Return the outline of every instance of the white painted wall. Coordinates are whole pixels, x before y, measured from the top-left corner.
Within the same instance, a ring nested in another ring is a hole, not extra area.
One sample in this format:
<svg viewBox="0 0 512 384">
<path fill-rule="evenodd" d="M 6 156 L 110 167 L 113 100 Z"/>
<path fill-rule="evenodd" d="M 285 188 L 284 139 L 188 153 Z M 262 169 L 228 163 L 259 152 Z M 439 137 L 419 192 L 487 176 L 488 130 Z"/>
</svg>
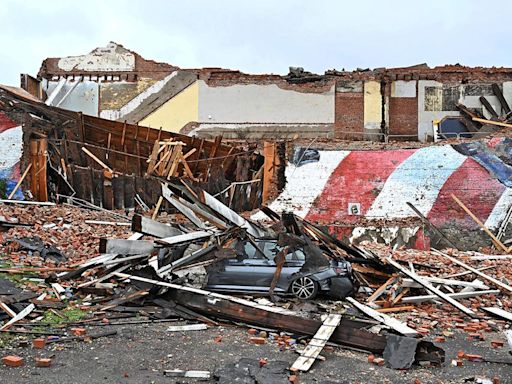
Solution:
<svg viewBox="0 0 512 384">
<path fill-rule="evenodd" d="M 322 93 L 308 93 L 282 89 L 274 84 L 239 84 L 235 85 L 210 87 L 201 79 L 199 85 L 199 122 L 239 123 L 251 122 L 274 123 L 334 123 L 334 84 L 328 92 Z"/>
<path fill-rule="evenodd" d="M 92 81 L 81 81 L 58 107 L 73 111 L 81 112 L 88 115 L 94 116 L 98 116 L 99 104 L 99 83 Z M 64 96 L 73 86 L 75 82 L 68 81 L 59 92 L 52 104 L 56 106 Z M 57 80 L 48 82 L 47 94 L 51 94 L 58 84 Z"/>
</svg>

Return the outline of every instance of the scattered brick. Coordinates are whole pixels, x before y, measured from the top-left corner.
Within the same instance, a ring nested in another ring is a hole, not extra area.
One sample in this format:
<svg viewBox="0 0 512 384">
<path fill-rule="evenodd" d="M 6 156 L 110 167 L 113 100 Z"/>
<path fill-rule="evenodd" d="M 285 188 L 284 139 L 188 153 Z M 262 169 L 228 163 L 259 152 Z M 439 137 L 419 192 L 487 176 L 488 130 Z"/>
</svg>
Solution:
<svg viewBox="0 0 512 384">
<path fill-rule="evenodd" d="M 382 358 L 374 358 L 373 363 L 374 364 L 380 366 L 384 366 L 385 362 L 386 361 Z"/>
<path fill-rule="evenodd" d="M 444 336 L 438 336 L 434 338 L 434 341 L 440 343 L 444 343 L 446 341 Z"/>
<path fill-rule="evenodd" d="M 24 364 L 24 360 L 22 357 L 11 355 L 10 355 L 2 358 L 2 363 L 3 361 L 4 365 L 12 367 L 19 367 L 23 365 Z"/>
<path fill-rule="evenodd" d="M 248 333 L 252 335 L 256 335 L 258 332 L 256 329 L 252 328 L 248 330 Z"/>
<path fill-rule="evenodd" d="M 491 340 L 491 347 L 494 348 L 500 348 L 504 346 L 504 343 L 501 341 L 497 340 L 493 340 L 492 342 Z"/>
<path fill-rule="evenodd" d="M 33 339 L 32 344 L 33 348 L 38 349 L 42 349 L 44 348 L 46 344 L 46 340 L 43 338 L 35 338 L 37 339 Z"/>
<path fill-rule="evenodd" d="M 371 353 L 368 357 L 368 361 L 369 363 L 373 363 L 373 362 L 375 358 L 376 357 L 372 354 Z"/>
<path fill-rule="evenodd" d="M 36 363 L 36 367 L 50 367 L 52 363 L 52 359 L 48 358 L 35 358 Z"/>
<path fill-rule="evenodd" d="M 250 337 L 249 341 L 252 343 L 260 345 L 263 344 L 265 344 L 266 340 L 265 338 L 259 337 Z"/>
<path fill-rule="evenodd" d="M 82 328 L 71 328 L 71 331 L 73 335 L 78 336 L 84 336 L 86 333 L 87 332 L 86 329 Z"/>
<path fill-rule="evenodd" d="M 291 375 L 290 377 L 289 375 L 288 381 L 292 383 L 297 384 L 299 383 L 299 379 L 297 375 Z"/>
</svg>

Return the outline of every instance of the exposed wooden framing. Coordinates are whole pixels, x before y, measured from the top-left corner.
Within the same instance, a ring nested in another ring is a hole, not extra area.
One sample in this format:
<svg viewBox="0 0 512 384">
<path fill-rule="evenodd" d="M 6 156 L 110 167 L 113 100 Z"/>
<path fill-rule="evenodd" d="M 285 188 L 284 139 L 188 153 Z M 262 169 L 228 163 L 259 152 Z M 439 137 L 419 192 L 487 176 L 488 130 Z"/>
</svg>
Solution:
<svg viewBox="0 0 512 384">
<path fill-rule="evenodd" d="M 476 313 L 472 310 L 466 307 L 450 297 L 438 289 L 433 286 L 422 278 L 416 274 L 403 267 L 395 261 L 389 256 L 386 260 L 387 262 L 398 270 L 411 278 L 415 281 L 420 284 L 426 289 L 436 295 L 462 312 L 471 317 L 474 318 L 476 317 Z"/>
<path fill-rule="evenodd" d="M 461 261 L 442 252 L 434 249 L 431 250 L 436 254 L 444 257 L 456 264 L 470 271 L 488 281 L 494 285 L 506 291 L 510 294 L 512 293 L 512 287 L 492 277 L 487 275 L 480 271 L 466 264 Z"/>
<path fill-rule="evenodd" d="M 294 371 L 307 371 L 309 370 L 335 330 L 340 324 L 342 317 L 338 314 L 329 314 L 321 326 L 297 359 L 289 370 Z"/>
<path fill-rule="evenodd" d="M 452 199 L 475 221 L 489 236 L 493 241 L 495 245 L 503 250 L 503 251 L 508 252 L 508 249 L 481 221 L 463 204 L 461 200 L 460 200 L 453 194 L 451 194 Z"/>
<path fill-rule="evenodd" d="M 440 229 L 439 229 L 426 217 L 411 203 L 410 202 L 406 202 L 406 203 L 415 213 L 427 227 L 435 233 L 442 239 L 451 247 L 457 249 L 459 248 L 453 244 L 442 232 Z"/>
<path fill-rule="evenodd" d="M 85 147 L 81 147 L 82 151 L 84 152 L 90 157 L 98 164 L 104 169 L 108 170 L 111 173 L 113 173 L 113 170 L 96 156 L 86 148 Z"/>
<path fill-rule="evenodd" d="M 346 300 L 350 302 L 356 308 L 370 317 L 384 324 L 399 333 L 405 336 L 416 337 L 419 335 L 418 332 L 411 328 L 406 324 L 383 313 L 380 313 L 373 309 L 359 302 L 353 298 L 347 296 Z"/>
</svg>

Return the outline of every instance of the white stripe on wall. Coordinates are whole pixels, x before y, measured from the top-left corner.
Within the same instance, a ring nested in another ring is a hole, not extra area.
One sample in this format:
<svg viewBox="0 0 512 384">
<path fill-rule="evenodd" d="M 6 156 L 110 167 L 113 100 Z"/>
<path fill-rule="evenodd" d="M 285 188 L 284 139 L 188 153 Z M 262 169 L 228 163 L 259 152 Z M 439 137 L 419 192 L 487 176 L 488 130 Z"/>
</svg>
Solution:
<svg viewBox="0 0 512 384">
<path fill-rule="evenodd" d="M 502 194 L 485 222 L 485 226 L 490 229 L 494 229 L 498 228 L 505 217 L 509 208 L 512 204 L 512 188 L 507 188 Z"/>
<path fill-rule="evenodd" d="M 351 151 L 319 151 L 320 155 L 320 161 L 307 164 L 297 167 L 292 164 L 288 164 L 285 171 L 286 181 L 286 185 L 285 189 L 273 203 L 269 207 L 276 212 L 291 211 L 301 218 L 306 216 L 315 200 L 322 192 L 330 176 L 340 163 Z M 264 218 L 261 213 L 253 214 L 253 219 L 258 220 Z"/>
<path fill-rule="evenodd" d="M 414 212 L 407 206 L 406 202 L 411 202 L 424 216 L 428 214 L 436 200 L 440 190 L 448 178 L 464 161 L 466 157 L 457 152 L 449 145 L 443 146 L 432 146 L 419 149 L 395 169 L 386 182 L 382 190 L 366 214 L 366 218 L 400 218 L 414 216 Z"/>
</svg>

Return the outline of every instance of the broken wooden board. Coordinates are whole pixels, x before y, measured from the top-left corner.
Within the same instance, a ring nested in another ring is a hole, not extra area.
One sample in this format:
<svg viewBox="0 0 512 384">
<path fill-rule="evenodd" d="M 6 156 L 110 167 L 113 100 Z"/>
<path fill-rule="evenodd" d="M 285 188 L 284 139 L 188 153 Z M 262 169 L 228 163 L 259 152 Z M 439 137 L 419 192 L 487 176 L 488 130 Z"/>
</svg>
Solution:
<svg viewBox="0 0 512 384">
<path fill-rule="evenodd" d="M 496 316 L 500 317 L 504 319 L 512 322 L 512 313 L 510 312 L 508 312 L 500 308 L 494 307 L 482 307 L 483 310 Z"/>
<path fill-rule="evenodd" d="M 201 219 L 197 217 L 193 210 L 183 204 L 175 197 L 170 189 L 162 182 L 162 196 L 195 225 L 199 228 L 206 229 L 206 226 Z"/>
<path fill-rule="evenodd" d="M 214 235 L 214 232 L 208 231 L 199 231 L 174 236 L 170 237 L 167 237 L 155 240 L 157 242 L 161 244 L 168 245 L 174 245 L 186 242 L 190 242 L 207 239 Z"/>
<path fill-rule="evenodd" d="M 186 371 L 177 369 L 175 370 L 164 370 L 164 376 L 175 377 L 193 378 L 204 379 L 210 379 L 211 375 L 209 371 Z"/>
<path fill-rule="evenodd" d="M 178 235 L 183 234 L 183 232 L 177 228 L 159 222 L 137 214 L 132 217 L 132 231 L 137 232 L 156 237 L 161 238 L 170 237 Z"/>
<path fill-rule="evenodd" d="M 8 328 L 15 323 L 23 319 L 35 309 L 35 305 L 34 304 L 30 304 L 25 308 L 17 314 L 8 322 L 1 327 L 0 326 L 0 331 Z"/>
<path fill-rule="evenodd" d="M 473 318 L 477 317 L 475 312 L 461 304 L 455 300 L 445 294 L 436 288 L 416 274 L 403 267 L 391 258 L 391 257 L 387 257 L 386 261 L 398 270 L 408 276 L 416 282 L 423 286 L 427 290 L 436 295 L 456 308 L 467 315 Z"/>
<path fill-rule="evenodd" d="M 293 371 L 308 371 L 328 341 L 335 330 L 341 322 L 342 316 L 338 314 L 329 314 L 321 326 L 306 347 L 297 360 L 295 361 L 290 370 Z"/>
<path fill-rule="evenodd" d="M 201 323 L 199 324 L 193 324 L 181 325 L 171 326 L 167 328 L 168 333 L 169 332 L 177 332 L 194 331 L 205 330 L 209 327 L 205 324 Z"/>
<path fill-rule="evenodd" d="M 112 239 L 100 238 L 99 253 L 126 255 L 134 255 L 149 254 L 154 251 L 156 246 L 154 242 L 149 240 L 139 240 L 117 239 Z"/>
<path fill-rule="evenodd" d="M 346 300 L 348 301 L 358 309 L 370 317 L 384 324 L 399 333 L 405 336 L 415 337 L 419 336 L 418 332 L 411 328 L 406 324 L 383 313 L 378 312 L 375 310 L 359 302 L 351 297 L 347 297 Z"/>
<path fill-rule="evenodd" d="M 512 293 L 512 287 L 490 276 L 489 276 L 474 268 L 455 258 L 435 249 L 431 251 L 438 255 L 443 256 L 454 263 L 470 271 L 486 280 L 490 282 L 496 286 L 504 290 L 508 291 L 509 294 Z"/>
<path fill-rule="evenodd" d="M 497 294 L 501 292 L 498 290 L 482 290 L 484 291 L 461 292 L 453 293 L 449 293 L 446 295 L 454 299 L 460 299 L 474 297 L 483 295 L 488 294 Z M 418 296 L 413 296 L 405 297 L 400 300 L 401 303 L 422 303 L 422 302 L 435 300 L 439 296 L 435 295 L 422 295 Z"/>
</svg>

